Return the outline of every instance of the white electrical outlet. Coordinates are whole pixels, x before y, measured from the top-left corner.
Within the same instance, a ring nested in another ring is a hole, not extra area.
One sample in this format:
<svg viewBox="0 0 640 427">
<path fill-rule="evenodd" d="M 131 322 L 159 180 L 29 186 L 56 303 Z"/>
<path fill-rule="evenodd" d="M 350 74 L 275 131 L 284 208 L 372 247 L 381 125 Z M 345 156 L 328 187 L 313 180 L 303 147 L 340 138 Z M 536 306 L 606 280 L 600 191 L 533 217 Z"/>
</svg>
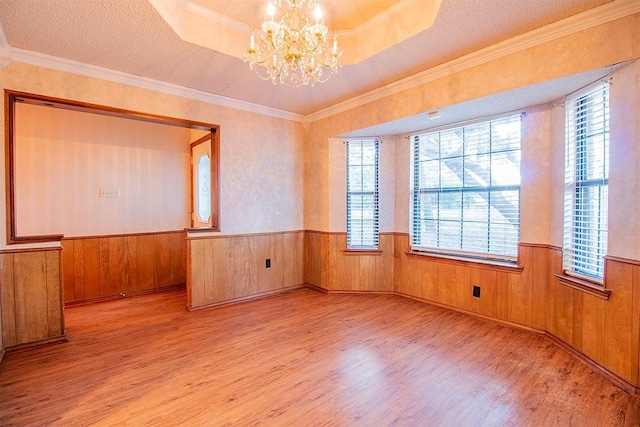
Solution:
<svg viewBox="0 0 640 427">
<path fill-rule="evenodd" d="M 121 196 L 121 192 L 119 188 L 117 189 L 100 188 L 99 191 L 99 197 L 102 198 L 120 198 Z"/>
</svg>

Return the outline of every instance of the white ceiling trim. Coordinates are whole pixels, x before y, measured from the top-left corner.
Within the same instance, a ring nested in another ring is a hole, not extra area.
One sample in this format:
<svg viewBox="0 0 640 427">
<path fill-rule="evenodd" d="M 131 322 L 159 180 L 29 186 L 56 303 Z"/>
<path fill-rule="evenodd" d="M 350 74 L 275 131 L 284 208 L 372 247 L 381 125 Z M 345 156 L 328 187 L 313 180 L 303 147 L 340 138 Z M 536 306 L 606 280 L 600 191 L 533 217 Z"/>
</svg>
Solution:
<svg viewBox="0 0 640 427">
<path fill-rule="evenodd" d="M 341 30 L 337 31 L 339 38 L 355 38 L 360 37 L 367 31 L 372 30 L 398 15 L 402 13 L 403 11 L 419 2 L 421 0 L 401 0 L 379 14 L 359 25 L 356 28 L 348 30 Z"/>
<path fill-rule="evenodd" d="M 12 47 L 8 44 L 3 30 L 0 25 L 0 67 L 14 61 L 101 79 L 222 106 L 306 124 L 346 111 L 446 76 L 564 36 L 640 12 L 640 3 L 635 0 L 616 0 L 612 2 L 540 28 L 429 69 L 306 116 L 286 111 L 164 82 L 70 60 Z"/>
<path fill-rule="evenodd" d="M 100 67 L 79 62 L 17 48 L 12 48 L 11 59 L 14 61 L 105 80 L 159 92 L 180 97 L 259 114 L 297 122 L 301 122 L 304 117 L 303 115 L 231 98 L 181 86 Z"/>
<path fill-rule="evenodd" d="M 0 25 L 0 69 L 12 62 L 11 53 L 12 49 L 7 40 L 1 22 Z"/>
<path fill-rule="evenodd" d="M 0 49 L 4 49 L 10 46 L 7 40 L 2 24 L 0 22 Z"/>
<path fill-rule="evenodd" d="M 630 15 L 640 12 L 640 3 L 636 0 L 617 0 L 531 31 L 450 61 L 361 95 L 308 115 L 303 119 L 306 124 L 358 107 L 447 76 L 538 45 Z"/>
<path fill-rule="evenodd" d="M 233 29 L 249 34 L 250 30 L 250 26 L 246 24 L 231 18 L 223 14 L 214 11 L 206 7 L 195 3 L 190 0 L 178 0 L 179 5 L 185 10 L 205 18 L 221 24 Z"/>
</svg>

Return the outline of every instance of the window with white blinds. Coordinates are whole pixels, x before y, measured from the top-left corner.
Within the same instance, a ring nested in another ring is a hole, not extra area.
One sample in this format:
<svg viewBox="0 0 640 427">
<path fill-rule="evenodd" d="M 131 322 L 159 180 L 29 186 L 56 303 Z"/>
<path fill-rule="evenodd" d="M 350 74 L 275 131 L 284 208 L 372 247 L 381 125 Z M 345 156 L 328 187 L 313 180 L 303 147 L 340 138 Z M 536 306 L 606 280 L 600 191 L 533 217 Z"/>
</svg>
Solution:
<svg viewBox="0 0 640 427">
<path fill-rule="evenodd" d="M 520 211 L 521 115 L 512 115 L 493 120 L 412 136 L 412 170 L 411 244 L 412 250 L 437 252 L 461 255 L 514 260 L 517 256 L 517 246 L 519 239 Z"/>
<path fill-rule="evenodd" d="M 565 272 L 589 279 L 602 280 L 604 271 L 604 258 L 607 248 L 608 205 L 609 149 L 609 86 L 606 82 L 566 101 L 565 176 L 563 265 Z"/>
<path fill-rule="evenodd" d="M 379 198 L 378 191 L 379 159 L 379 148 L 377 140 L 348 140 L 347 144 L 347 249 L 378 249 L 379 233 L 379 210 L 378 206 Z"/>
</svg>

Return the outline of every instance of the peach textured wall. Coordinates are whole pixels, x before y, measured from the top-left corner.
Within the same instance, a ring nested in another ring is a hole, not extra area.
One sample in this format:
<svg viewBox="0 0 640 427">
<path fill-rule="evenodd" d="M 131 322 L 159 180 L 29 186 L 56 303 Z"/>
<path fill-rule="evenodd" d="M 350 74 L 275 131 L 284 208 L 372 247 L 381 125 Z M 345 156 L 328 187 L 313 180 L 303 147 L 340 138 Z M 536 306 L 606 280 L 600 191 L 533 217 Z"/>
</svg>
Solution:
<svg viewBox="0 0 640 427">
<path fill-rule="evenodd" d="M 395 147 L 395 174 L 394 185 L 395 189 L 394 196 L 394 206 L 395 212 L 394 231 L 401 230 L 409 230 L 409 224 L 410 216 L 407 208 L 410 202 L 410 172 L 409 167 L 411 159 L 411 141 L 401 136 L 387 137 L 388 140 L 392 141 Z"/>
<path fill-rule="evenodd" d="M 550 162 L 550 121 L 549 106 L 539 106 L 528 109 L 522 119 L 521 196 L 521 225 L 520 241 L 528 243 L 549 243 L 550 219 Z"/>
<path fill-rule="evenodd" d="M 564 192 L 563 185 L 559 184 L 564 182 L 564 150 L 565 128 L 565 111 L 563 105 L 555 105 L 549 109 L 550 119 L 550 153 L 549 174 L 551 182 L 556 183 L 556 185 L 550 185 L 550 210 L 551 214 L 550 223 L 550 237 L 549 244 L 556 247 L 562 247 L 563 243 L 563 224 Z"/>
<path fill-rule="evenodd" d="M 299 230 L 303 228 L 303 129 L 301 124 L 285 120 L 242 111 L 107 81 L 19 63 L 12 63 L 0 69 L 0 87 L 8 89 L 97 104 L 171 117 L 181 118 L 220 125 L 220 146 L 221 150 L 220 177 L 221 234 L 231 234 Z M 0 220 L 5 222 L 5 186 L 0 184 Z M 6 232 L 3 227 L 0 237 L 0 244 L 6 242 Z M 1 163 L 4 169 L 4 150 Z M 0 130 L 4 133 L 4 121 Z"/>
<path fill-rule="evenodd" d="M 508 90 L 605 66 L 640 57 L 640 37 L 634 30 L 640 21 L 640 15 L 636 14 L 515 53 L 444 77 L 312 123 L 307 131 L 305 147 L 309 150 L 304 154 L 308 167 L 305 173 L 305 228 L 326 231 L 336 231 L 334 226 L 342 222 L 333 210 L 332 201 L 339 186 L 332 185 L 331 166 L 337 159 L 331 158 L 330 137 L 358 129 L 455 104 Z M 555 202 L 549 193 L 558 187 L 550 188 L 547 182 L 553 172 L 545 168 L 550 161 L 549 132 L 555 132 L 551 127 L 551 114 L 542 107 L 528 109 L 529 116 L 524 119 L 523 153 L 529 160 L 524 159 L 522 211 L 541 212 L 543 216 L 525 214 L 522 221 L 523 238 L 535 243 L 548 243 L 552 240 L 551 221 L 557 219 L 551 215 L 551 205 Z M 407 216 L 405 202 L 396 199 L 395 224 L 402 227 L 395 232 L 408 232 L 408 223 L 402 219 Z M 396 160 L 396 174 L 386 177 L 396 182 L 396 189 L 409 180 L 402 175 L 402 161 Z M 399 142 L 396 154 L 406 159 L 408 147 Z M 566 51 L 588 51 L 590 55 L 575 55 L 567 58 Z M 328 212 L 329 221 L 318 212 Z M 397 197 L 406 198 L 406 194 L 399 193 Z M 629 240 L 630 236 L 621 236 Z"/>
<path fill-rule="evenodd" d="M 307 132 L 305 137 L 304 156 L 304 174 L 303 178 L 304 192 L 304 229 L 319 230 L 325 231 L 329 229 L 329 193 L 328 189 L 329 185 L 329 150 L 330 144 L 309 136 Z M 327 139 L 332 135 L 326 135 Z"/>
<path fill-rule="evenodd" d="M 17 229 L 19 235 L 65 234 L 65 237 L 176 230 L 189 226 L 190 199 L 189 194 L 189 129 L 134 120 L 28 104 L 16 104 L 16 133 L 15 133 Z M 120 190 L 120 198 L 106 198 L 98 196 L 101 188 L 107 190 Z"/>
<path fill-rule="evenodd" d="M 611 224 L 624 224 L 624 227 L 611 228 L 608 243 L 608 254 L 615 256 L 640 260 L 640 60 L 622 69 L 613 76 L 610 88 L 610 182 L 609 205 L 609 220 Z"/>
</svg>

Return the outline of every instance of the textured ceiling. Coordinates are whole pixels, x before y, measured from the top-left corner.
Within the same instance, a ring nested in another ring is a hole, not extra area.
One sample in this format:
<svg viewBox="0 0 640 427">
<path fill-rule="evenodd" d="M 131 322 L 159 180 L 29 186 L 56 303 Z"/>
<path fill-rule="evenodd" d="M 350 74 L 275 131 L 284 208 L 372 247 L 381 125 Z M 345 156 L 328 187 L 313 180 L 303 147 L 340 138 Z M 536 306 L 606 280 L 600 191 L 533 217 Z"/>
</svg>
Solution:
<svg viewBox="0 0 640 427">
<path fill-rule="evenodd" d="M 314 4 L 320 4 L 327 24 L 329 24 L 331 29 L 342 30 L 348 30 L 353 29 L 378 15 L 390 7 L 399 2 L 399 0 L 316 0 Z M 233 0 L 233 8 L 229 8 L 229 0 L 189 0 L 215 12 L 225 15 L 234 20 L 250 25 L 258 26 L 265 17 L 268 0 Z"/>
<path fill-rule="evenodd" d="M 443 0 L 434 24 L 431 28 L 357 64 L 345 66 L 326 83 L 312 87 L 288 88 L 260 80 L 241 59 L 183 41 L 162 18 L 147 0 L 1 0 L 0 5 L 0 21 L 10 46 L 128 73 L 303 115 L 309 114 L 477 50 L 586 10 L 602 5 L 611 0 Z M 325 0 L 327 15 L 346 25 L 369 17 L 366 4 L 373 3 L 377 8 L 398 2 L 358 0 L 351 2 Z M 227 12 L 235 20 L 252 6 L 258 11 L 264 8 L 265 0 L 224 1 L 220 0 L 197 0 L 198 5 Z M 342 9 L 350 14 L 341 16 Z M 327 17 L 328 27 L 334 27 Z"/>
</svg>

